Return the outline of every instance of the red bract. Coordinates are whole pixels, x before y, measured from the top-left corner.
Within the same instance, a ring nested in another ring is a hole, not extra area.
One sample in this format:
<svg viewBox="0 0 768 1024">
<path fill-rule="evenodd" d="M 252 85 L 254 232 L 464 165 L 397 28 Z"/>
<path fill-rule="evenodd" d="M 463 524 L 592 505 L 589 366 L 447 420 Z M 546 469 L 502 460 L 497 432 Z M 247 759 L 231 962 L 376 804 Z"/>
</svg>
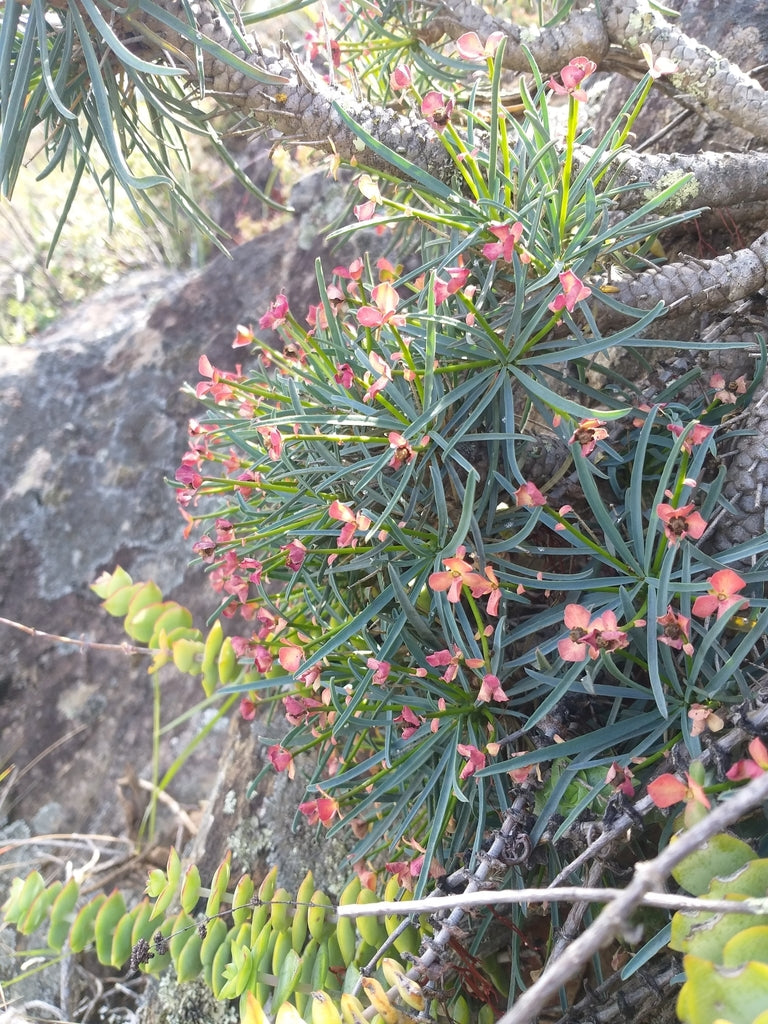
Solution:
<svg viewBox="0 0 768 1024">
<path fill-rule="evenodd" d="M 693 427 L 683 443 L 682 448 L 686 452 L 691 453 L 693 447 L 699 445 L 713 433 L 714 428 L 697 423 Z M 666 427 L 675 437 L 679 437 L 683 432 L 684 428 L 683 425 L 670 423 Z"/>
<path fill-rule="evenodd" d="M 235 393 L 230 382 L 238 382 L 242 380 L 241 367 L 239 363 L 234 373 L 220 370 L 213 366 L 207 356 L 203 353 L 198 360 L 198 370 L 201 376 L 210 378 L 210 382 L 200 382 L 196 387 L 196 397 L 201 398 L 208 394 L 217 404 L 230 398 Z"/>
<path fill-rule="evenodd" d="M 605 780 L 616 792 L 620 792 L 630 798 L 634 796 L 633 776 L 629 769 L 621 766 L 615 761 L 609 767 Z"/>
<path fill-rule="evenodd" d="M 364 269 L 364 261 L 360 258 L 356 258 L 350 262 L 349 267 L 339 266 L 333 268 L 332 274 L 346 279 L 350 279 L 354 281 L 360 280 Z"/>
<path fill-rule="evenodd" d="M 697 736 L 707 731 L 718 732 L 723 729 L 725 724 L 724 720 L 711 709 L 695 702 L 688 710 L 688 717 L 691 721 L 691 736 Z"/>
<path fill-rule="evenodd" d="M 501 593 L 500 585 L 493 569 L 489 564 L 485 569 L 485 573 L 490 585 L 490 590 L 486 610 L 487 614 L 491 616 L 498 616 Z"/>
<path fill-rule="evenodd" d="M 352 384 L 354 380 L 354 373 L 351 366 L 347 363 L 337 365 L 337 371 L 334 375 L 334 380 L 345 388 L 349 388 Z"/>
<path fill-rule="evenodd" d="M 585 285 L 571 270 L 559 274 L 559 279 L 563 289 L 547 307 L 553 312 L 558 312 L 564 308 L 569 312 L 573 313 L 576 303 L 591 295 L 591 289 Z"/>
<path fill-rule="evenodd" d="M 558 641 L 558 652 L 563 660 L 573 662 L 580 662 L 586 659 L 587 649 L 584 639 L 589 631 L 591 612 L 586 608 L 577 604 L 567 604 L 564 613 L 564 622 L 570 631 L 568 636 Z"/>
<path fill-rule="evenodd" d="M 232 344 L 233 349 L 234 348 L 245 346 L 253 343 L 255 340 L 252 329 L 238 324 L 236 332 L 236 336 Z"/>
<path fill-rule="evenodd" d="M 280 550 L 286 552 L 286 566 L 295 572 L 300 569 L 306 556 L 307 550 L 305 545 L 299 539 L 294 539 L 287 545 L 281 546 Z"/>
<path fill-rule="evenodd" d="M 383 685 L 386 681 L 389 675 L 391 668 L 390 663 L 370 657 L 366 660 L 368 669 L 373 670 L 372 682 L 377 685 Z"/>
<path fill-rule="evenodd" d="M 752 760 L 741 760 L 735 763 L 726 773 L 726 777 L 733 781 L 740 781 L 760 777 L 768 768 L 768 749 L 759 737 L 755 737 L 750 743 L 748 749 Z"/>
<path fill-rule="evenodd" d="M 421 111 L 422 115 L 435 131 L 442 132 L 449 121 L 454 104 L 452 99 L 444 97 L 440 92 L 430 91 L 424 97 L 421 104 Z"/>
<path fill-rule="evenodd" d="M 372 521 L 363 513 L 353 513 L 351 509 L 336 499 L 329 507 L 328 513 L 331 518 L 343 523 L 337 542 L 337 547 L 354 547 L 358 544 L 354 535 L 358 529 L 365 531 L 370 528 Z"/>
<path fill-rule="evenodd" d="M 317 799 L 299 804 L 299 811 L 306 816 L 310 825 L 321 823 L 326 827 L 328 827 L 337 813 L 339 808 L 336 800 L 328 797 L 321 797 Z"/>
<path fill-rule="evenodd" d="M 684 800 L 688 802 L 696 802 L 709 809 L 711 805 L 702 787 L 686 772 L 687 785 L 674 775 L 665 773 L 650 782 L 647 787 L 648 794 L 657 807 L 666 808 Z"/>
<path fill-rule="evenodd" d="M 501 42 L 504 37 L 504 33 L 500 31 L 492 32 L 483 46 L 478 36 L 473 30 L 459 37 L 456 41 L 456 45 L 459 55 L 465 60 L 480 60 L 493 57 Z"/>
<path fill-rule="evenodd" d="M 469 744 L 457 744 L 457 750 L 460 755 L 468 759 L 467 763 L 462 770 L 460 774 L 460 779 L 464 780 L 476 771 L 485 767 L 486 763 L 486 755 L 480 751 L 477 747 Z"/>
<path fill-rule="evenodd" d="M 289 310 L 287 296 L 281 292 L 271 304 L 269 310 L 259 319 L 259 327 L 263 329 L 275 329 L 279 326 L 285 323 Z"/>
<path fill-rule="evenodd" d="M 399 91 L 408 88 L 412 85 L 412 74 L 409 66 L 402 64 L 398 64 L 390 76 L 390 87 L 395 91 Z"/>
<path fill-rule="evenodd" d="M 407 321 L 404 315 L 395 313 L 399 300 L 398 292 L 386 281 L 372 288 L 371 297 L 376 306 L 364 305 L 357 310 L 357 319 L 362 326 L 377 328 L 389 322 L 394 326 L 402 326 Z"/>
<path fill-rule="evenodd" d="M 192 550 L 201 557 L 202 561 L 210 564 L 214 560 L 216 548 L 216 543 L 207 535 L 200 538 L 193 546 Z"/>
<path fill-rule="evenodd" d="M 502 688 L 501 683 L 498 677 L 492 674 L 486 674 L 483 678 L 482 684 L 478 696 L 478 700 L 485 702 L 495 701 L 502 702 L 507 702 L 509 699 Z"/>
<path fill-rule="evenodd" d="M 529 481 L 520 486 L 514 493 L 515 503 L 517 507 L 523 507 L 546 506 L 546 498 L 536 486 L 535 484 Z"/>
<path fill-rule="evenodd" d="M 666 74 L 675 74 L 678 70 L 678 65 L 670 59 L 663 56 L 654 57 L 653 53 L 650 47 L 647 43 L 641 43 L 640 49 L 649 68 L 649 72 L 652 78 L 656 79 Z"/>
<path fill-rule="evenodd" d="M 593 621 L 587 634 L 584 638 L 584 642 L 590 646 L 590 654 L 593 659 L 602 651 L 609 652 L 626 648 L 629 644 L 629 639 L 625 631 L 619 629 L 615 613 L 608 609 L 599 617 Z"/>
<path fill-rule="evenodd" d="M 388 436 L 390 447 L 395 451 L 389 463 L 390 468 L 398 469 L 410 462 L 415 458 L 416 454 L 411 445 L 403 435 L 396 432 L 390 432 Z"/>
<path fill-rule="evenodd" d="M 449 276 L 449 282 L 444 282 L 441 278 L 436 277 L 434 283 L 434 293 L 436 306 L 440 304 L 451 295 L 456 293 L 465 285 L 470 273 L 470 269 L 461 266 L 444 268 Z"/>
<path fill-rule="evenodd" d="M 594 450 L 598 441 L 605 439 L 608 435 L 608 431 L 604 427 L 604 421 L 594 418 L 588 418 L 579 422 L 579 424 L 569 440 L 569 443 L 578 443 L 581 447 L 583 456 L 589 456 Z"/>
<path fill-rule="evenodd" d="M 735 606 L 747 608 L 750 601 L 737 593 L 746 586 L 746 582 L 734 571 L 728 568 L 716 571 L 707 581 L 711 585 L 709 593 L 696 598 L 692 610 L 693 614 L 699 617 L 706 618 L 716 612 L 718 619 L 730 609 Z"/>
<path fill-rule="evenodd" d="M 473 598 L 490 591 L 491 587 L 490 583 L 477 573 L 472 565 L 458 556 L 450 558 L 443 559 L 443 563 L 446 567 L 446 571 L 431 574 L 428 581 L 430 588 L 437 592 L 448 591 L 448 600 L 453 603 L 460 602 L 462 588 L 465 584 L 471 587 Z"/>
<path fill-rule="evenodd" d="M 502 259 L 506 262 L 512 262 L 512 257 L 515 247 L 519 243 L 523 230 L 523 223 L 518 221 L 512 224 L 490 224 L 486 227 L 499 240 L 494 243 L 486 243 L 482 249 L 483 255 L 490 260 Z M 522 262 L 530 262 L 530 255 L 526 253 L 519 253 Z"/>
<path fill-rule="evenodd" d="M 405 706 L 399 716 L 395 717 L 394 721 L 400 723 L 404 723 L 404 727 L 401 734 L 403 739 L 407 739 L 414 734 L 423 723 L 423 719 L 416 715 L 410 707 Z"/>
<path fill-rule="evenodd" d="M 664 630 L 663 635 L 658 638 L 660 642 L 672 648 L 684 651 L 687 655 L 692 656 L 694 652 L 693 645 L 689 642 L 690 630 L 690 619 L 674 612 L 669 605 L 667 612 L 664 616 L 657 618 L 657 622 Z"/>
<path fill-rule="evenodd" d="M 576 57 L 571 60 L 568 65 L 561 69 L 560 75 L 562 80 L 562 85 L 552 77 L 547 84 L 555 93 L 562 95 L 571 95 L 575 100 L 583 102 L 587 100 L 587 94 L 580 86 L 596 69 L 596 64 L 585 57 Z"/>
<path fill-rule="evenodd" d="M 737 400 L 737 396 L 745 394 L 747 389 L 746 375 L 742 375 L 736 379 L 727 383 L 721 373 L 715 373 L 711 378 L 709 384 L 716 389 L 714 397 L 724 404 L 735 404 Z"/>
<path fill-rule="evenodd" d="M 287 749 L 279 745 L 273 745 L 268 748 L 267 755 L 270 761 L 277 772 L 287 771 L 289 778 L 293 779 L 295 774 L 295 765 L 293 757 Z"/>
<path fill-rule="evenodd" d="M 693 539 L 700 539 L 708 524 L 695 509 L 695 504 L 689 504 L 677 509 L 668 504 L 659 504 L 656 508 L 656 514 L 664 525 L 664 531 L 670 543 L 674 545 L 688 535 Z"/>
<path fill-rule="evenodd" d="M 255 718 L 256 710 L 256 704 L 250 698 L 246 697 L 241 699 L 239 707 L 241 717 L 246 721 L 250 721 Z"/>
</svg>

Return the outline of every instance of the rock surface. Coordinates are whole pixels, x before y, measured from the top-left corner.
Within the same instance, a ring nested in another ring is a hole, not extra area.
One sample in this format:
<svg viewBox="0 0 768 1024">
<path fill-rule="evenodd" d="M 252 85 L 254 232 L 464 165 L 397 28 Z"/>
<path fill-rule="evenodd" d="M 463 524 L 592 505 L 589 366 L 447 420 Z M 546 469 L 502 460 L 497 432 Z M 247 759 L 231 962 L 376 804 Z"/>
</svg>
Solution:
<svg viewBox="0 0 768 1024">
<path fill-rule="evenodd" d="M 316 294 L 314 259 L 322 253 L 316 234 L 332 217 L 321 182 L 304 191 L 303 215 L 235 249 L 232 260 L 220 256 L 200 272 L 179 275 L 157 270 L 136 273 L 86 302 L 24 348 L 0 348 L 0 437 L 5 460 L 0 508 L 0 616 L 53 633 L 102 641 L 125 639 L 119 624 L 104 613 L 88 587 L 100 572 L 120 564 L 136 579 L 154 578 L 166 596 L 181 600 L 204 619 L 213 604 L 199 569 L 188 569 L 191 553 L 167 478 L 172 478 L 186 445 L 186 422 L 200 407 L 180 386 L 199 379 L 197 364 L 201 352 L 225 370 L 246 359 L 248 350 L 232 351 L 231 343 L 237 323 L 254 323 L 282 288 L 296 310 L 303 310 Z M 105 809 L 104 797 L 128 766 L 145 773 L 151 749 L 150 682 L 143 660 L 64 646 L 1 626 L 5 652 L 0 671 L 0 749 L 19 769 L 10 814 L 29 819 L 46 803 L 61 809 L 46 821 L 56 831 L 124 831 L 122 812 L 113 799 Z M 197 684 L 174 676 L 163 683 L 164 719 L 194 704 L 202 695 Z M 207 794 L 194 769 L 178 774 L 178 798 L 195 804 Z"/>
</svg>

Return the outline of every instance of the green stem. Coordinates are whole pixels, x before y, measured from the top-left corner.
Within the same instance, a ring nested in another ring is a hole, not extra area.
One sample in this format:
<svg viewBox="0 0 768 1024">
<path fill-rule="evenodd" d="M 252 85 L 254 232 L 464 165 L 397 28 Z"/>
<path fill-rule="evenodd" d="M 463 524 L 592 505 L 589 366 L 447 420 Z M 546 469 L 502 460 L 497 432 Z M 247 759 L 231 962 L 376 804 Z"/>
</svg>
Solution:
<svg viewBox="0 0 768 1024">
<path fill-rule="evenodd" d="M 578 102 L 573 96 L 569 96 L 569 107 L 565 157 L 562 176 L 562 191 L 559 223 L 560 245 L 563 250 L 568 211 L 568 207 L 573 161 L 573 155 L 578 119 Z"/>
</svg>

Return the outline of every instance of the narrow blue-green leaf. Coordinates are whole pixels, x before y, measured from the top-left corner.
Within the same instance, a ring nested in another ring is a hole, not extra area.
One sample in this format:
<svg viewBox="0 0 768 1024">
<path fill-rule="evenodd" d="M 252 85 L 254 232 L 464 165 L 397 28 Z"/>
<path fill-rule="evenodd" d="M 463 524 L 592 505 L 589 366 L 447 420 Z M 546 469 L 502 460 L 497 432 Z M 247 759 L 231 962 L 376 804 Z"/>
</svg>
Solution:
<svg viewBox="0 0 768 1024">
<path fill-rule="evenodd" d="M 166 175 L 151 175 L 140 179 L 132 174 L 125 162 L 122 153 L 112 130 L 113 114 L 108 94 L 101 76 L 100 61 L 91 43 L 86 26 L 74 0 L 68 0 L 70 13 L 73 18 L 90 78 L 92 96 L 98 113 L 99 131 L 98 136 L 113 171 L 123 183 L 139 190 L 143 190 L 161 184 L 172 184 L 171 178 Z"/>
<path fill-rule="evenodd" d="M 449 779 L 454 780 L 456 773 L 456 765 L 459 755 L 455 745 L 448 736 L 445 748 L 438 764 L 435 769 L 435 775 L 443 780 L 438 801 L 434 810 L 432 827 L 430 827 L 423 865 L 414 893 L 414 898 L 421 898 L 430 882 L 430 867 L 439 844 L 442 840 L 445 829 L 445 823 L 446 812 L 453 794 L 453 787 L 445 784 Z"/>
<path fill-rule="evenodd" d="M 648 581 L 647 594 L 647 608 L 646 645 L 649 679 L 656 704 L 662 717 L 667 719 L 669 715 L 664 689 L 664 685 L 660 677 L 658 652 L 659 644 L 656 632 L 656 625 L 658 613 L 657 594 L 656 588 L 652 581 Z"/>
<path fill-rule="evenodd" d="M 267 85 L 279 85 L 288 83 L 290 79 L 285 76 L 270 73 L 245 61 L 208 37 L 203 35 L 195 28 L 171 14 L 150 0 L 138 0 L 138 6 L 141 11 L 170 28 L 202 50 L 217 58 L 229 67 L 243 74 L 247 77 Z"/>
<path fill-rule="evenodd" d="M 285 0 L 285 2 L 261 11 L 247 11 L 243 13 L 242 20 L 245 25 L 248 25 L 270 20 L 287 14 L 296 12 L 316 2 L 316 0 Z"/>
<path fill-rule="evenodd" d="M 37 25 L 37 32 L 39 40 L 39 53 L 41 70 L 46 87 L 48 97 L 62 117 L 69 122 L 77 119 L 77 115 L 69 109 L 59 95 L 51 72 L 47 41 L 47 25 L 45 19 L 45 12 L 42 0 L 33 0 L 30 16 L 35 18 Z"/>
<path fill-rule="evenodd" d="M 612 512 L 605 504 L 594 479 L 589 461 L 582 453 L 578 444 L 571 445 L 572 454 L 585 497 L 607 541 L 612 547 L 617 556 L 621 558 L 627 567 L 639 575 L 643 575 L 641 567 L 635 553 L 625 541 L 618 527 L 614 521 Z M 604 415 L 601 410 L 600 417 Z"/>
<path fill-rule="evenodd" d="M 652 434 L 659 408 L 655 405 L 646 416 L 634 450 L 627 505 L 628 511 L 628 525 L 634 549 L 638 557 L 643 551 L 643 569 L 646 574 L 650 571 L 655 544 L 651 535 L 650 541 L 648 535 L 655 532 L 646 528 L 643 506 L 643 492 L 647 484 L 645 462 L 648 444 Z"/>
<path fill-rule="evenodd" d="M 29 133 L 22 128 L 25 109 L 36 71 L 34 56 L 37 40 L 37 35 L 32 25 L 28 23 L 23 34 L 21 46 L 14 62 L 12 58 L 12 49 L 15 38 L 14 31 L 14 14 L 18 20 L 18 4 L 7 4 L 8 10 L 3 19 L 3 27 L 8 17 L 9 34 L 4 33 L 2 56 L 9 61 L 2 66 L 7 74 L 9 68 L 13 67 L 13 77 L 3 82 L 2 101 L 2 131 L 0 135 L 0 172 L 3 191 L 7 196 L 12 191 L 21 157 L 19 150 L 26 150 Z"/>
<path fill-rule="evenodd" d="M 628 716 L 613 724 L 593 731 L 584 736 L 545 746 L 536 750 L 517 754 L 511 759 L 487 766 L 476 773 L 479 778 L 508 771 L 514 768 L 525 767 L 557 758 L 575 755 L 586 757 L 591 753 L 601 753 L 634 736 L 644 734 L 648 728 L 658 723 L 658 710 Z"/>
<path fill-rule="evenodd" d="M 437 196 L 455 206 L 461 207 L 465 205 L 460 196 L 441 181 L 378 141 L 353 120 L 352 116 L 335 100 L 332 105 L 335 111 L 353 133 L 373 152 L 397 169 L 406 178 L 414 180 L 424 187 L 430 195 Z"/>
<path fill-rule="evenodd" d="M 622 406 L 616 409 L 607 410 L 603 409 L 598 410 L 590 409 L 576 402 L 571 401 L 547 388 L 528 374 L 525 373 L 516 366 L 510 366 L 509 370 L 518 380 L 525 390 L 536 397 L 549 408 L 557 412 L 580 419 L 592 417 L 596 415 L 603 419 L 610 420 L 618 419 L 627 414 L 632 409 L 628 406 Z"/>
<path fill-rule="evenodd" d="M 100 36 L 118 58 L 122 64 L 144 74 L 164 76 L 186 76 L 188 73 L 186 68 L 166 66 L 147 62 L 140 59 L 125 46 L 114 32 L 96 5 L 92 0 L 81 0 L 82 5 Z"/>
<path fill-rule="evenodd" d="M 629 978 L 661 950 L 668 945 L 671 937 L 671 923 L 668 923 L 652 936 L 631 958 L 624 966 L 621 971 L 621 977 L 624 981 Z"/>
<path fill-rule="evenodd" d="M 768 628 L 768 608 L 765 608 L 747 634 L 725 661 L 719 670 L 707 684 L 707 692 L 714 696 L 732 679 L 737 669 L 762 638 Z"/>
<path fill-rule="evenodd" d="M 341 628 L 332 632 L 328 638 L 302 665 L 302 670 L 306 670 L 321 661 L 330 654 L 342 647 L 353 636 L 364 631 L 366 626 L 382 611 L 389 605 L 393 598 L 393 590 L 390 584 L 379 595 L 365 610 L 348 622 Z"/>
</svg>

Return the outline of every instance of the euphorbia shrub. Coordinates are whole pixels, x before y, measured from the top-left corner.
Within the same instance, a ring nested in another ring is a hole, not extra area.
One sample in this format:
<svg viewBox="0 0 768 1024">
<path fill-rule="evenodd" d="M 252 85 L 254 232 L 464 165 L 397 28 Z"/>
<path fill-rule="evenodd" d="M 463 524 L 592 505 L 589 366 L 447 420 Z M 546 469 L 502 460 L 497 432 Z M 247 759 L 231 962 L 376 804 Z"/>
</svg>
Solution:
<svg viewBox="0 0 768 1024">
<path fill-rule="evenodd" d="M 404 63 L 392 72 L 392 84 L 433 119 L 457 168 L 454 188 L 413 167 L 409 188 L 393 177 L 399 158 L 356 129 L 394 167 L 392 181 L 361 173 L 358 222 L 400 232 L 400 252 L 416 253 L 415 265 L 361 255 L 346 266 L 318 270 L 319 301 L 308 311 L 294 311 L 281 293 L 259 321 L 270 342 L 259 341 L 247 324 L 236 332 L 244 363 L 234 371 L 219 370 L 203 356 L 196 392 L 208 411 L 190 426 L 190 447 L 177 474 L 179 504 L 196 529 L 194 545 L 220 601 L 217 614 L 230 620 L 241 674 L 227 689 L 242 693 L 244 715 L 261 703 L 274 706 L 266 757 L 276 770 L 295 772 L 302 753 L 316 747 L 300 812 L 329 829 L 354 828 L 358 855 L 409 858 L 422 890 L 432 867 L 479 848 L 509 802 L 511 787 L 530 776 L 539 786 L 534 843 L 559 813 L 561 835 L 590 804 L 601 808 L 614 789 L 632 789 L 630 765 L 654 760 L 679 737 L 697 755 L 701 739 L 688 712 L 744 699 L 757 664 L 754 645 L 768 623 L 761 564 L 765 537 L 715 556 L 706 551 L 707 529 L 722 502 L 714 455 L 735 395 L 713 377 L 687 401 L 689 378 L 655 392 L 594 359 L 617 347 L 641 357 L 646 327 L 664 311 L 620 307 L 605 284 L 613 261 L 647 260 L 656 234 L 685 217 L 654 214 L 684 179 L 627 217 L 618 214 L 611 172 L 624 138 L 652 83 L 648 72 L 613 125 L 576 167 L 578 109 L 592 62 L 576 59 L 554 81 L 520 85 L 526 116 L 516 122 L 499 102 L 500 62 L 492 44 L 465 40 L 461 55 L 484 64 L 490 107 L 479 107 L 479 88 L 463 100 L 436 92 Z M 568 96 L 564 138 L 552 122 L 551 95 Z M 610 333 L 600 327 L 620 317 L 625 326 Z"/>
</svg>

